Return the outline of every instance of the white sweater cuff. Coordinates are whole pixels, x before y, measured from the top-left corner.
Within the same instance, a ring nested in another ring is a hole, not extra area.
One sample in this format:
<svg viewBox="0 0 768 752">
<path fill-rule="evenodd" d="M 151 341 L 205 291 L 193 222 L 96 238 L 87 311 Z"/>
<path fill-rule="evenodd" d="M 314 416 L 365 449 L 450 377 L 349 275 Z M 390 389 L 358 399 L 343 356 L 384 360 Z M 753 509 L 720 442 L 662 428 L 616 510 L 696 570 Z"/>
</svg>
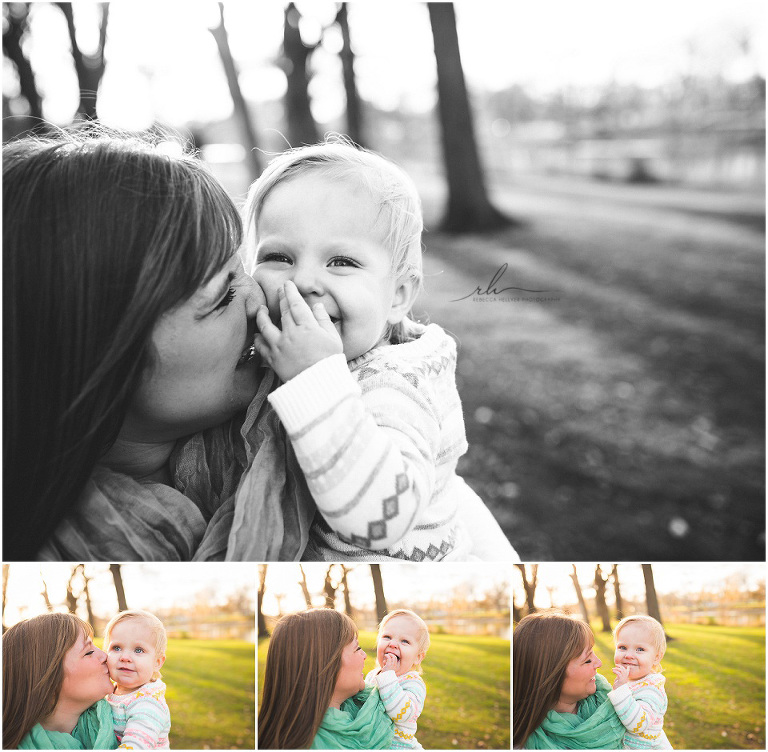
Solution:
<svg viewBox="0 0 768 752">
<path fill-rule="evenodd" d="M 301 429 L 309 422 L 336 405 L 344 398 L 353 393 L 360 394 L 360 390 L 354 378 L 349 371 L 344 355 L 337 354 L 328 357 L 303 371 L 271 393 L 268 398 L 289 434 Z"/>
<path fill-rule="evenodd" d="M 626 698 L 626 697 L 631 695 L 631 691 L 628 684 L 625 684 L 620 687 L 616 689 L 612 690 L 608 693 L 608 698 L 614 706 L 618 704 Z"/>
</svg>

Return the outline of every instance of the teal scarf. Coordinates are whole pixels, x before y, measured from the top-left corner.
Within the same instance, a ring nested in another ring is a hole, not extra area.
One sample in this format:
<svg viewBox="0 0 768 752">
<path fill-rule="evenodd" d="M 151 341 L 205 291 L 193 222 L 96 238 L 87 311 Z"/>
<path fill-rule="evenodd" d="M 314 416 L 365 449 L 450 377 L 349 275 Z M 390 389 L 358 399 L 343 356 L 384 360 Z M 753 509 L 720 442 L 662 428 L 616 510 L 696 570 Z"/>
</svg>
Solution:
<svg viewBox="0 0 768 752">
<path fill-rule="evenodd" d="M 77 749 L 96 749 L 113 750 L 117 748 L 118 744 L 114 731 L 111 708 L 106 700 L 100 700 L 82 713 L 75 728 L 71 734 L 55 731 L 46 731 L 40 724 L 36 724 L 20 743 L 19 749 L 54 750 Z"/>
<path fill-rule="evenodd" d="M 577 704 L 577 714 L 550 711 L 540 725 L 527 739 L 525 745 L 525 749 L 597 749 L 610 750 L 622 748 L 625 730 L 612 705 L 607 696 L 612 688 L 605 678 L 598 674 L 596 678 L 597 691 Z"/>
<path fill-rule="evenodd" d="M 368 687 L 341 704 L 341 709 L 329 708 L 311 745 L 311 749 L 385 749 L 390 747 L 394 732 L 394 724 L 387 714 L 379 696 L 378 688 Z"/>
</svg>

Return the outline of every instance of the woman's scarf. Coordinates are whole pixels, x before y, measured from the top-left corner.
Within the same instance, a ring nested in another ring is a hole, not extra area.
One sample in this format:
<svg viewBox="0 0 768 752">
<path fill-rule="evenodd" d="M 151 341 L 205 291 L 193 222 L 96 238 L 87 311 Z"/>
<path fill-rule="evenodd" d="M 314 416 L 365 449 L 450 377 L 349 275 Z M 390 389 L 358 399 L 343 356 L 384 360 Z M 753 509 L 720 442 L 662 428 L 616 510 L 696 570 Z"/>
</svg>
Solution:
<svg viewBox="0 0 768 752">
<path fill-rule="evenodd" d="M 259 390 L 246 411 L 223 424 L 178 441 L 170 461 L 175 489 L 157 482 L 142 482 L 99 465 L 95 470 L 76 509 L 62 523 L 37 556 L 42 560 L 147 561 L 231 560 L 240 561 L 299 561 L 308 539 L 309 530 L 316 508 L 285 431 L 266 397 L 278 383 L 274 372 L 263 367 Z"/>
<path fill-rule="evenodd" d="M 540 725 L 527 739 L 524 748 L 529 749 L 597 749 L 610 750 L 622 748 L 625 730 L 612 705 L 607 696 L 612 688 L 605 678 L 598 674 L 596 678 L 597 691 L 578 703 L 576 714 L 550 711 Z"/>
<path fill-rule="evenodd" d="M 54 750 L 77 749 L 91 749 L 114 750 L 119 746 L 114 732 L 111 708 L 106 700 L 100 700 L 81 714 L 75 727 L 71 734 L 55 731 L 47 731 L 37 724 L 24 737 L 19 745 L 19 749 Z"/>
<path fill-rule="evenodd" d="M 342 709 L 331 708 L 327 710 L 311 746 L 314 749 L 385 749 L 390 747 L 394 734 L 394 723 L 387 714 L 376 687 L 368 687 L 340 704 Z"/>
</svg>

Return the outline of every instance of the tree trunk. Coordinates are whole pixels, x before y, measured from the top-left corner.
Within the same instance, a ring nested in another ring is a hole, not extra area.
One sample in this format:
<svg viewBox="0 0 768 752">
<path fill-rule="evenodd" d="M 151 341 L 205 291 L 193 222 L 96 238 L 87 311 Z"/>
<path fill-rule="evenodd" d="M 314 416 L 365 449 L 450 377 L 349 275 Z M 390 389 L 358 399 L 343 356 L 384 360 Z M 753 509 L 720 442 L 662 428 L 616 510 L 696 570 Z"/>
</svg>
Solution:
<svg viewBox="0 0 768 752">
<path fill-rule="evenodd" d="M 537 585 L 538 564 L 531 565 L 531 580 L 528 579 L 525 564 L 515 564 L 521 573 L 523 585 L 526 597 L 527 610 L 529 614 L 537 610 L 534 604 L 534 598 Z"/>
<path fill-rule="evenodd" d="M 259 587 L 257 599 L 257 626 L 258 638 L 268 637 L 269 633 L 266 625 L 266 621 L 263 612 L 263 599 L 266 588 L 266 579 L 268 564 L 259 564 Z"/>
<path fill-rule="evenodd" d="M 575 565 L 572 565 L 573 571 L 570 576 L 573 582 L 583 619 L 588 625 L 590 621 L 587 608 L 578 579 L 577 571 Z"/>
<path fill-rule="evenodd" d="M 301 38 L 299 26 L 300 13 L 293 3 L 289 3 L 285 10 L 283 51 L 287 62 L 287 72 L 286 113 L 289 142 L 292 147 L 316 143 L 319 139 L 317 127 L 311 112 L 310 101 L 308 90 L 309 81 L 308 60 L 313 48 L 306 46 Z"/>
<path fill-rule="evenodd" d="M 85 596 L 86 609 L 87 613 L 87 621 L 95 630 L 96 626 L 96 621 L 92 605 L 89 588 L 89 582 L 91 578 L 86 577 L 84 566 L 82 568 L 82 573 L 84 581 L 83 592 Z"/>
<path fill-rule="evenodd" d="M 308 588 L 306 579 L 306 575 L 301 565 L 299 565 L 302 577 L 298 584 L 299 584 L 302 590 L 304 597 L 307 609 L 313 608 L 312 607 L 311 597 Z"/>
<path fill-rule="evenodd" d="M 49 597 L 48 589 L 47 588 L 47 584 L 44 579 L 41 571 L 41 579 L 43 587 L 41 594 L 43 598 L 48 612 L 53 613 L 54 609 Z"/>
<path fill-rule="evenodd" d="M 345 609 L 345 613 L 351 618 L 353 617 L 353 611 L 349 589 L 348 581 L 347 577 L 348 573 L 353 568 L 348 568 L 342 564 L 341 566 L 342 570 L 342 578 L 341 583 L 343 586 L 343 592 Z"/>
<path fill-rule="evenodd" d="M 6 27 L 3 33 L 3 50 L 16 67 L 19 77 L 21 92 L 29 105 L 31 117 L 36 120 L 43 120 L 42 99 L 37 89 L 34 72 L 29 61 L 22 51 L 21 40 L 27 29 L 27 24 L 29 4 L 19 3 L 8 4 L 8 12 L 6 18 Z"/>
<path fill-rule="evenodd" d="M 386 615 L 388 610 L 385 598 L 381 573 L 380 564 L 370 564 L 372 580 L 373 580 L 377 618 L 377 623 L 380 623 Z"/>
<path fill-rule="evenodd" d="M 621 594 L 618 573 L 618 565 L 614 563 L 611 575 L 613 579 L 616 608 L 616 617 L 618 621 L 624 618 L 623 600 Z"/>
<path fill-rule="evenodd" d="M 80 101 L 78 109 L 78 113 L 88 120 L 95 120 L 97 116 L 96 106 L 99 85 L 104 73 L 105 67 L 104 49 L 109 15 L 109 3 L 99 3 L 101 14 L 101 19 L 99 29 L 99 38 L 100 42 L 96 53 L 92 55 L 84 55 L 80 49 L 77 41 L 72 4 L 65 2 L 56 3 L 65 17 L 70 39 L 72 56 L 80 89 Z"/>
<path fill-rule="evenodd" d="M 602 631 L 610 633 L 611 631 L 610 616 L 605 597 L 605 593 L 608 581 L 608 578 L 603 578 L 601 569 L 599 563 L 596 567 L 594 578 L 595 593 L 595 601 L 598 614 L 602 622 Z"/>
<path fill-rule="evenodd" d="M 470 105 L 461 61 L 453 2 L 428 2 L 428 7 L 433 38 L 437 72 L 438 101 L 444 161 L 448 185 L 448 209 L 439 229 L 452 233 L 489 231 L 513 224 L 511 220 L 492 205 L 488 197 L 475 136 Z"/>
<path fill-rule="evenodd" d="M 119 564 L 110 564 L 109 567 L 113 580 L 117 598 L 118 606 L 118 611 L 124 611 L 128 609 L 124 588 L 120 566 Z"/>
<path fill-rule="evenodd" d="M 365 146 L 365 139 L 363 133 L 363 116 L 361 102 L 357 89 L 354 68 L 354 53 L 351 46 L 351 40 L 348 21 L 348 2 L 341 2 L 336 20 L 341 30 L 343 44 L 339 54 L 341 59 L 346 102 L 347 136 L 358 145 Z"/>
<path fill-rule="evenodd" d="M 327 570 L 324 585 L 325 607 L 331 609 L 335 608 L 335 601 L 337 585 L 334 585 L 331 577 L 334 565 L 330 565 Z"/>
<path fill-rule="evenodd" d="M 658 621 L 663 625 L 657 596 L 655 586 L 651 564 L 641 564 L 642 569 L 645 582 L 647 609 L 648 615 L 652 617 Z M 674 639 L 667 634 L 665 629 L 665 635 L 668 642 Z"/>
<path fill-rule="evenodd" d="M 77 575 L 78 571 L 83 565 L 79 564 L 74 567 L 67 584 L 65 600 L 67 608 L 69 613 L 75 614 L 76 612 L 78 597 L 74 593 L 73 583 Z"/>
<path fill-rule="evenodd" d="M 263 168 L 257 149 L 257 139 L 252 117 L 244 98 L 239 84 L 238 73 L 230 47 L 224 19 L 224 10 L 223 3 L 219 2 L 220 22 L 218 26 L 210 30 L 216 42 L 225 72 L 235 112 L 236 119 L 240 126 L 242 142 L 246 152 L 246 161 L 251 181 L 255 180 L 261 173 Z"/>
</svg>

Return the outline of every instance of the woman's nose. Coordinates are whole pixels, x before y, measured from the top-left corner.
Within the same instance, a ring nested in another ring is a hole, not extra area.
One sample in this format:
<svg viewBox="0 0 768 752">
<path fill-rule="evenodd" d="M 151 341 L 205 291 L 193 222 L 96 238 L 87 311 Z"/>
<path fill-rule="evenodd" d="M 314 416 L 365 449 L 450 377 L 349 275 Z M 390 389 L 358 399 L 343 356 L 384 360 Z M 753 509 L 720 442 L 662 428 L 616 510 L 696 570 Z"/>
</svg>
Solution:
<svg viewBox="0 0 768 752">
<path fill-rule="evenodd" d="M 103 663 L 107 661 L 107 653 L 97 648 L 94 649 L 97 651 L 98 656 L 101 663 Z"/>
<path fill-rule="evenodd" d="M 246 316 L 253 319 L 261 305 L 267 305 L 267 300 L 263 290 L 259 284 L 253 280 L 250 276 L 245 275 L 250 281 L 246 293 Z"/>
<path fill-rule="evenodd" d="M 595 654 L 595 659 L 596 667 L 599 668 L 603 665 L 601 660 Z"/>
</svg>

